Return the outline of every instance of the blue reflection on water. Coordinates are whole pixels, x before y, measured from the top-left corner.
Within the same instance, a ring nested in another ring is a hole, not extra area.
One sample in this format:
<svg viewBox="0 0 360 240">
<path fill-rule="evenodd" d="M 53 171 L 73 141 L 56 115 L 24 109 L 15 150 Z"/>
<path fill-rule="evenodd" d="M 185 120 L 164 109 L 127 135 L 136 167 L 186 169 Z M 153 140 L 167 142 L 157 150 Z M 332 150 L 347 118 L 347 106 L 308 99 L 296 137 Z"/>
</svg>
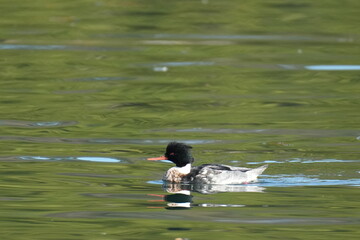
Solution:
<svg viewBox="0 0 360 240">
<path fill-rule="evenodd" d="M 18 158 L 22 160 L 27 160 L 46 161 L 74 161 L 78 160 L 82 161 L 101 162 L 112 163 L 119 162 L 123 162 L 123 160 L 118 159 L 114 158 L 100 157 L 59 157 L 53 157 L 35 156 L 22 156 Z"/>
<path fill-rule="evenodd" d="M 360 65 L 308 65 L 310 66 L 305 66 L 306 69 L 311 70 L 329 70 L 333 71 L 348 70 L 360 70 Z"/>
<path fill-rule="evenodd" d="M 64 122 L 59 122 L 55 121 L 53 122 L 35 122 L 28 125 L 31 126 L 46 127 L 61 126 L 62 126 Z"/>
<path fill-rule="evenodd" d="M 262 175 L 261 181 L 260 179 L 258 183 L 253 183 L 263 187 L 281 187 L 302 186 L 314 186 L 337 185 L 360 186 L 360 179 L 320 179 L 315 176 L 295 175 L 278 175 Z"/>
<path fill-rule="evenodd" d="M 275 163 L 315 163 L 344 163 L 355 162 L 359 162 L 359 160 L 350 160 L 332 159 L 307 159 L 293 158 L 295 159 L 283 160 L 267 160 L 259 162 L 248 162 L 246 163 L 251 165 L 254 164 Z"/>
<path fill-rule="evenodd" d="M 124 51 L 131 51 L 131 49 L 129 48 L 115 48 L 111 47 L 95 46 L 83 46 L 55 45 L 42 45 L 22 44 L 0 44 L 0 50 L 81 50 L 92 51 L 90 50 L 97 51 L 115 51 L 113 50 L 119 51 L 117 50 Z"/>
<path fill-rule="evenodd" d="M 99 162 L 121 162 L 121 160 L 113 158 L 101 157 L 76 157 L 76 160 L 88 161 Z"/>
<path fill-rule="evenodd" d="M 58 49 L 62 50 L 68 48 L 67 46 L 61 45 L 29 45 L 11 44 L 0 44 L 0 49 L 3 50 L 60 50 Z"/>
</svg>

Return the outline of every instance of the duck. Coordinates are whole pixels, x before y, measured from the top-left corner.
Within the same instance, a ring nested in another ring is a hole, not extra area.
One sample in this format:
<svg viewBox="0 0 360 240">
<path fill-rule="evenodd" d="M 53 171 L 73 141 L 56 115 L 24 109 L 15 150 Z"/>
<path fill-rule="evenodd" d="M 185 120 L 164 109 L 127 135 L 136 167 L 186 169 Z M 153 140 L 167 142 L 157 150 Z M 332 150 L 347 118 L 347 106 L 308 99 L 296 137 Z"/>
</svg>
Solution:
<svg viewBox="0 0 360 240">
<path fill-rule="evenodd" d="M 167 146 L 164 156 L 151 158 L 146 159 L 151 161 L 168 160 L 177 165 L 167 170 L 163 177 L 162 181 L 169 183 L 183 183 L 206 184 L 245 184 L 257 181 L 257 177 L 265 171 L 268 165 L 264 165 L 256 168 L 236 167 L 228 165 L 218 164 L 203 164 L 199 166 L 192 166 L 194 159 L 191 153 L 192 146 L 178 142 L 170 142 Z"/>
</svg>

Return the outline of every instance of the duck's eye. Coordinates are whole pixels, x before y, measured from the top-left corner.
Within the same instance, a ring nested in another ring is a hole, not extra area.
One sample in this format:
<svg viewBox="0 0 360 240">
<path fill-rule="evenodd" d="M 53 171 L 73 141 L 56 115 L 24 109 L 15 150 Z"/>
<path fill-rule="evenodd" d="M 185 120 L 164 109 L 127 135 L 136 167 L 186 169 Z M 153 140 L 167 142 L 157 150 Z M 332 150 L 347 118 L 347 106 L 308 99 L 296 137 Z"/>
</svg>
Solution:
<svg viewBox="0 0 360 240">
<path fill-rule="evenodd" d="M 173 156 L 175 155 L 175 153 L 171 153 L 168 155 Z"/>
</svg>

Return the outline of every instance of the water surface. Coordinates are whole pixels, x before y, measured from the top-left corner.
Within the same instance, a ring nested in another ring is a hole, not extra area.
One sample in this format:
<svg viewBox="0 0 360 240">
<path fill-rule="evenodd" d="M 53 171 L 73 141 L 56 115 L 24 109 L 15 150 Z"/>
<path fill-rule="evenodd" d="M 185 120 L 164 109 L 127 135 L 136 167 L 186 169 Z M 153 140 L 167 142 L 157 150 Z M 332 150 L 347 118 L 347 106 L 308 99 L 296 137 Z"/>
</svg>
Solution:
<svg viewBox="0 0 360 240">
<path fill-rule="evenodd" d="M 240 3 L 232 1 L 102 1 L 47 1 L 39 0 L 19 3 L 1 2 L 0 63 L 0 166 L 0 214 L 2 239 L 177 239 L 327 239 L 357 239 L 359 235 L 360 138 L 359 121 L 359 13 L 360 5 L 358 1 L 301 2 L 255 1 Z M 270 166 L 256 184 L 222 186 L 164 185 L 160 179 L 164 171 L 173 165 L 165 162 L 146 162 L 146 158 L 163 154 L 166 144 L 173 139 L 193 145 L 196 164 L 215 162 L 237 166 L 255 167 L 266 163 Z"/>
</svg>

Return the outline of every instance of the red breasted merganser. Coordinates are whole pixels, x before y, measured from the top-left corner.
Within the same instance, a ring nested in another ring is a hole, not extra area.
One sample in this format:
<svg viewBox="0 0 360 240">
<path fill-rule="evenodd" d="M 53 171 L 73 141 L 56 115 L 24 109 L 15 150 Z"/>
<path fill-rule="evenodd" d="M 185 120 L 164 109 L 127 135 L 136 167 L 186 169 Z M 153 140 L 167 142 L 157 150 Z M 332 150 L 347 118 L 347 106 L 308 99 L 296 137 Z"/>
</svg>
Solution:
<svg viewBox="0 0 360 240">
<path fill-rule="evenodd" d="M 195 161 L 191 154 L 191 149 L 192 147 L 183 143 L 171 142 L 168 145 L 164 156 L 155 158 L 148 158 L 148 160 L 168 160 L 177 165 L 169 169 L 164 175 L 163 180 L 167 182 L 177 183 L 184 182 L 189 182 L 197 184 L 241 184 L 256 181 L 258 176 L 269 166 L 265 165 L 254 169 L 241 167 L 235 167 L 227 165 L 217 164 L 205 164 L 191 168 L 191 164 Z"/>
</svg>

